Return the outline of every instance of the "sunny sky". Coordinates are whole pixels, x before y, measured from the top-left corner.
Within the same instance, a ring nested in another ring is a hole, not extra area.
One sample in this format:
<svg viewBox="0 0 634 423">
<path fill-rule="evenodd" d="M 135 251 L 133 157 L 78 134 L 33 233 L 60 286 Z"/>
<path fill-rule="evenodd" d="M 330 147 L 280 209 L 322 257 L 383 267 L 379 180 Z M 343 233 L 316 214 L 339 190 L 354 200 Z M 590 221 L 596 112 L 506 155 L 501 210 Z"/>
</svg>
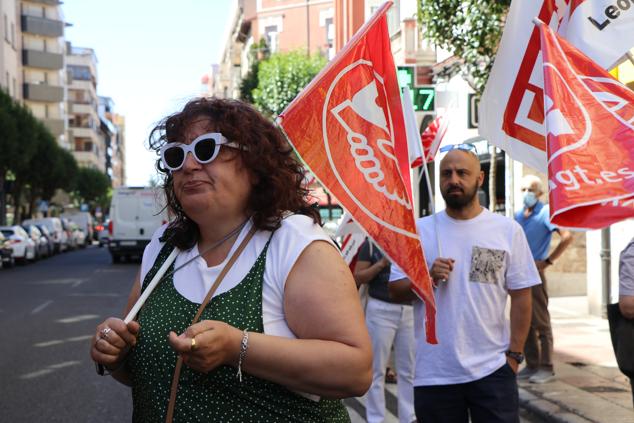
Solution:
<svg viewBox="0 0 634 423">
<path fill-rule="evenodd" d="M 222 51 L 234 1 L 230 0 L 113 0 L 106 1 L 89 0 L 65 0 L 62 8 L 66 21 L 73 26 L 66 28 L 66 40 L 78 47 L 89 47 L 94 49 L 98 60 L 98 94 L 111 97 L 115 103 L 115 110 L 126 117 L 126 160 L 127 184 L 135 186 L 147 185 L 156 172 L 154 168 L 155 155 L 147 149 L 147 137 L 153 125 L 163 117 L 176 111 L 189 99 L 201 93 L 201 76 L 209 70 L 211 63 L 218 63 Z"/>
</svg>

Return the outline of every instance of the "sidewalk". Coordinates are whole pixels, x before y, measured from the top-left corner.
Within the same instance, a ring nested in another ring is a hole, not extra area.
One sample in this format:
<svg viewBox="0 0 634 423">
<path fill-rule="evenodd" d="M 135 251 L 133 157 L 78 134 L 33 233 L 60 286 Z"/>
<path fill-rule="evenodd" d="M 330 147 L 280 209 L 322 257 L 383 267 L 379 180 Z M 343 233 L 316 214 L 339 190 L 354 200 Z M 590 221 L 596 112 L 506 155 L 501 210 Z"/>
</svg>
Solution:
<svg viewBox="0 0 634 423">
<path fill-rule="evenodd" d="M 550 310 L 554 335 L 555 351 L 554 361 L 556 376 L 554 381 L 540 385 L 520 381 L 520 406 L 544 422 L 605 423 L 634 423 L 634 412 L 629 380 L 618 370 L 611 344 L 607 320 L 588 315 L 586 297 L 561 297 L 550 299 Z"/>
</svg>

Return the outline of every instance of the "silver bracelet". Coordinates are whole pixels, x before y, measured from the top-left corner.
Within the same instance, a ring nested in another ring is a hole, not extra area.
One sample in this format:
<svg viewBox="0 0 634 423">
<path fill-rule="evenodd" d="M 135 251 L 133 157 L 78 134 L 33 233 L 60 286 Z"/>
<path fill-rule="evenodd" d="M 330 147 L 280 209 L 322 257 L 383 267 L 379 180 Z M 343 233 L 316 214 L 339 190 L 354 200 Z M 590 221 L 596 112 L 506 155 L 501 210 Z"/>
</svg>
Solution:
<svg viewBox="0 0 634 423">
<path fill-rule="evenodd" d="M 237 370 L 237 375 L 236 375 L 240 382 L 242 382 L 242 371 L 241 367 L 244 360 L 245 359 L 248 347 L 248 339 L 249 335 L 246 329 L 244 330 L 243 331 L 243 337 L 241 343 L 238 361 Z"/>
</svg>

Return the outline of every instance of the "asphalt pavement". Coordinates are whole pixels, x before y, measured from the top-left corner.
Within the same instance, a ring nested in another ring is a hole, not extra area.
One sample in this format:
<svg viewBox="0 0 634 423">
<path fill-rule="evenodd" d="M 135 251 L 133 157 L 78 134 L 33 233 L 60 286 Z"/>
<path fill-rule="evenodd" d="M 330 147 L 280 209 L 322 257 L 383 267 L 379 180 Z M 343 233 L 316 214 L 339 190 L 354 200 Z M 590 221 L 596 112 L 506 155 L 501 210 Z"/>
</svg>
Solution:
<svg viewBox="0 0 634 423">
<path fill-rule="evenodd" d="M 133 264 L 112 265 L 106 248 L 90 247 L 83 250 L 68 252 L 31 264 L 17 266 L 12 269 L 0 269 L 0 331 L 2 338 L 0 345 L 0 421 L 13 422 L 120 422 L 131 421 L 131 397 L 128 389 L 107 377 L 99 377 L 89 356 L 89 341 L 97 324 L 106 317 L 121 314 L 127 300 L 127 296 L 138 266 Z"/>
</svg>

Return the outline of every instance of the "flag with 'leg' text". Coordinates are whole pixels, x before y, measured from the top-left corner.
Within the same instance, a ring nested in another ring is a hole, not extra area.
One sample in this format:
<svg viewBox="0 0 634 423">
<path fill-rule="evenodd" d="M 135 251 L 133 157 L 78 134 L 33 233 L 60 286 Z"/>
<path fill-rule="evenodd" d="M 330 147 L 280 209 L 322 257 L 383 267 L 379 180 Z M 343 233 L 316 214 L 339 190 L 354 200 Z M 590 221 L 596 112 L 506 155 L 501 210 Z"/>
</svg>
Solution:
<svg viewBox="0 0 634 423">
<path fill-rule="evenodd" d="M 502 149 L 514 159 L 545 173 L 547 169 L 542 61 L 539 32 L 532 22 L 533 17 L 537 17 L 598 64 L 602 69 L 609 69 L 621 60 L 628 51 L 634 47 L 634 0 L 513 0 L 507 16 L 504 31 L 486 87 L 479 104 L 479 133 L 490 142 Z"/>
</svg>

